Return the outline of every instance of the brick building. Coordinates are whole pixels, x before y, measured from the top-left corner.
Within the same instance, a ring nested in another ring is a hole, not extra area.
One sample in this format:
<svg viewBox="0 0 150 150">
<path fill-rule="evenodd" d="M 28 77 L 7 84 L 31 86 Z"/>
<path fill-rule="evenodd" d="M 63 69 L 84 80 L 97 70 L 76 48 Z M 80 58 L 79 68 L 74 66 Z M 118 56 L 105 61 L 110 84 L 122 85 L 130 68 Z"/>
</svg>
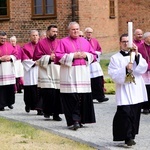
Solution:
<svg viewBox="0 0 150 150">
<path fill-rule="evenodd" d="M 102 47 L 104 53 L 107 52 L 117 50 L 119 46 L 118 43 L 118 39 L 121 33 L 127 32 L 127 22 L 132 20 L 134 24 L 134 28 L 140 28 L 146 31 L 150 30 L 149 24 L 150 22 L 150 11 L 149 13 L 150 4 L 145 0 L 0 0 L 0 30 L 6 31 L 8 35 L 8 38 L 13 35 L 16 35 L 19 42 L 22 43 L 27 42 L 28 40 L 30 30 L 34 29 L 41 30 L 45 30 L 49 24 L 57 24 L 59 29 L 59 38 L 65 37 L 67 34 L 67 26 L 70 21 L 75 21 L 79 22 L 82 31 L 89 26 L 93 28 L 94 30 L 93 36 L 98 39 Z"/>
<path fill-rule="evenodd" d="M 128 21 L 132 21 L 134 25 L 134 29 L 139 28 L 143 30 L 144 32 L 149 31 L 150 31 L 150 5 L 149 0 L 118 0 L 118 5 L 119 19 L 118 17 L 119 23 L 119 33 L 121 33 L 126 32 L 127 28 L 127 23 Z"/>
</svg>

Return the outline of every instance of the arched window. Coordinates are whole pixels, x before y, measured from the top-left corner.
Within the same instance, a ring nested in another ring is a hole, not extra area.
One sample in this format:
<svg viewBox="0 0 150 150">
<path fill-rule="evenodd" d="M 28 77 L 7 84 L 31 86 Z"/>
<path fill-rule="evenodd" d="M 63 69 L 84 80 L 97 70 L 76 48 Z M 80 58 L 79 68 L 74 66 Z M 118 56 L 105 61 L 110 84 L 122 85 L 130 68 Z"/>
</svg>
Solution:
<svg viewBox="0 0 150 150">
<path fill-rule="evenodd" d="M 33 19 L 36 18 L 34 19 L 39 18 L 55 18 L 56 16 L 56 0 L 32 0 L 32 17 Z"/>
<path fill-rule="evenodd" d="M 9 0 L 0 0 L 0 20 L 8 20 L 10 17 L 9 2 Z"/>
</svg>

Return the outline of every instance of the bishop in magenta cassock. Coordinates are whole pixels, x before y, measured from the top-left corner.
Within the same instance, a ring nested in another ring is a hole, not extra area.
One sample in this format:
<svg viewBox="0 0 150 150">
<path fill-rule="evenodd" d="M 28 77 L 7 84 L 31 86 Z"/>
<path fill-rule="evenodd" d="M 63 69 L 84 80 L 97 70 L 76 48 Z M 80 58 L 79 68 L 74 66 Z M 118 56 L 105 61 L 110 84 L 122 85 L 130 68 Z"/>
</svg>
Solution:
<svg viewBox="0 0 150 150">
<path fill-rule="evenodd" d="M 39 66 L 38 86 L 39 87 L 41 88 L 41 94 L 43 101 L 43 107 L 44 117 L 46 118 L 50 118 L 48 117 L 53 116 L 53 120 L 57 121 L 61 121 L 63 119 L 58 115 L 63 113 L 63 111 L 62 104 L 60 98 L 60 67 L 59 65 L 54 63 L 55 55 L 55 51 L 60 41 L 60 40 L 56 38 L 58 30 L 56 25 L 50 25 L 47 29 L 47 37 L 39 41 L 39 42 L 36 47 L 34 54 L 34 60 L 36 60 Z"/>
<path fill-rule="evenodd" d="M 37 110 L 37 115 L 42 115 L 42 103 L 39 95 L 39 91 L 37 87 L 38 77 L 38 67 L 36 61 L 33 60 L 33 54 L 36 46 L 39 40 L 39 34 L 37 30 L 31 30 L 30 35 L 30 39 L 31 41 L 25 44 L 22 49 L 22 62 L 24 69 L 24 94 L 25 110 L 28 114 L 30 111 L 31 110 Z"/>
<path fill-rule="evenodd" d="M 88 41 L 81 37 L 79 37 L 79 24 L 76 22 L 71 22 L 68 27 L 69 32 L 69 36 L 66 37 L 61 40 L 56 51 L 56 62 L 61 64 L 60 65 L 60 91 L 63 104 L 66 121 L 69 128 L 76 130 L 81 127 L 82 127 L 82 124 L 89 123 L 94 123 L 95 121 L 95 116 L 92 98 L 91 92 L 90 71 L 89 64 L 96 60 L 96 55 L 93 49 L 89 43 L 88 42 Z"/>
<path fill-rule="evenodd" d="M 143 78 L 145 82 L 146 88 L 147 89 L 148 101 L 143 103 L 143 108 L 142 106 L 143 110 L 144 115 L 145 114 L 149 114 L 150 112 L 150 32 L 146 32 L 146 34 L 145 32 L 143 36 L 144 42 L 137 48 L 139 49 L 139 53 L 141 53 L 143 57 L 146 61 L 148 63 L 148 67 L 146 72 L 143 74 Z"/>
<path fill-rule="evenodd" d="M 106 96 L 105 98 L 104 89 L 104 79 L 103 75 L 104 77 L 103 71 L 100 64 L 100 57 L 102 53 L 102 49 L 99 43 L 96 39 L 92 37 L 93 29 L 89 27 L 88 26 L 85 30 L 85 37 L 87 40 L 91 45 L 97 55 L 96 61 L 92 63 L 91 63 L 90 67 L 91 83 L 92 95 L 93 99 L 95 99 L 99 102 L 104 102 L 109 100 Z"/>
<path fill-rule="evenodd" d="M 10 43 L 6 42 L 7 36 L 5 32 L 4 31 L 0 31 L 0 111 L 2 111 L 5 109 L 3 108 L 7 106 L 11 109 L 13 109 L 13 106 L 12 106 L 15 102 L 15 95 L 14 88 L 15 82 L 16 84 L 15 77 L 14 62 L 16 61 L 17 57 L 17 52 Z"/>
</svg>

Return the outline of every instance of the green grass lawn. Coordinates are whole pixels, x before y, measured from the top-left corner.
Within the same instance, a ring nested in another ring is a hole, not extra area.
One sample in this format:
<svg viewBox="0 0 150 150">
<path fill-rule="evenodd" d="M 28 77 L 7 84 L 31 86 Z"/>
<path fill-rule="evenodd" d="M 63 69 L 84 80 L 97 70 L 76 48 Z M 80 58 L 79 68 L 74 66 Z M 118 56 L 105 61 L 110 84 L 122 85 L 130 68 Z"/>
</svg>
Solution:
<svg viewBox="0 0 150 150">
<path fill-rule="evenodd" d="M 0 144 L 0 149 L 3 150 L 95 150 L 95 148 L 93 148 L 85 144 L 82 144 L 78 142 L 68 139 L 64 137 L 59 136 L 46 131 L 45 129 L 41 130 L 37 128 L 35 128 L 30 125 L 23 123 L 6 119 L 2 117 L 0 117 L 0 133 L 1 137 Z"/>
<path fill-rule="evenodd" d="M 104 78 L 107 77 L 108 77 L 108 70 L 109 60 L 102 59 L 100 62 L 101 67 L 102 67 L 104 74 Z"/>
<path fill-rule="evenodd" d="M 115 85 L 111 78 L 110 78 L 108 74 L 108 70 L 109 60 L 104 60 L 106 59 L 102 60 L 101 59 L 100 64 L 103 70 L 104 74 L 104 78 L 105 82 L 104 86 L 106 90 L 105 93 L 106 94 L 115 94 Z"/>
</svg>

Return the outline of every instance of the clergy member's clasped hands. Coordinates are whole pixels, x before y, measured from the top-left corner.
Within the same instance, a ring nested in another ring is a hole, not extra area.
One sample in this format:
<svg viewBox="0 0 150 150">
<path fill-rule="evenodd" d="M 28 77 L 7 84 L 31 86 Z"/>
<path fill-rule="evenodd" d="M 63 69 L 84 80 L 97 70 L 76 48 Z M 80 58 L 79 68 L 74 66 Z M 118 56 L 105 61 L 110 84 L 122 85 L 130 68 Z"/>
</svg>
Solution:
<svg viewBox="0 0 150 150">
<path fill-rule="evenodd" d="M 0 60 L 4 62 L 12 60 L 10 59 L 12 58 L 8 55 L 5 55 L 1 57 Z"/>
<path fill-rule="evenodd" d="M 74 58 L 86 58 L 86 53 L 84 52 L 75 52 L 74 54 Z"/>
<path fill-rule="evenodd" d="M 55 58 L 55 54 L 53 52 L 50 56 L 51 60 L 53 61 Z"/>
</svg>

